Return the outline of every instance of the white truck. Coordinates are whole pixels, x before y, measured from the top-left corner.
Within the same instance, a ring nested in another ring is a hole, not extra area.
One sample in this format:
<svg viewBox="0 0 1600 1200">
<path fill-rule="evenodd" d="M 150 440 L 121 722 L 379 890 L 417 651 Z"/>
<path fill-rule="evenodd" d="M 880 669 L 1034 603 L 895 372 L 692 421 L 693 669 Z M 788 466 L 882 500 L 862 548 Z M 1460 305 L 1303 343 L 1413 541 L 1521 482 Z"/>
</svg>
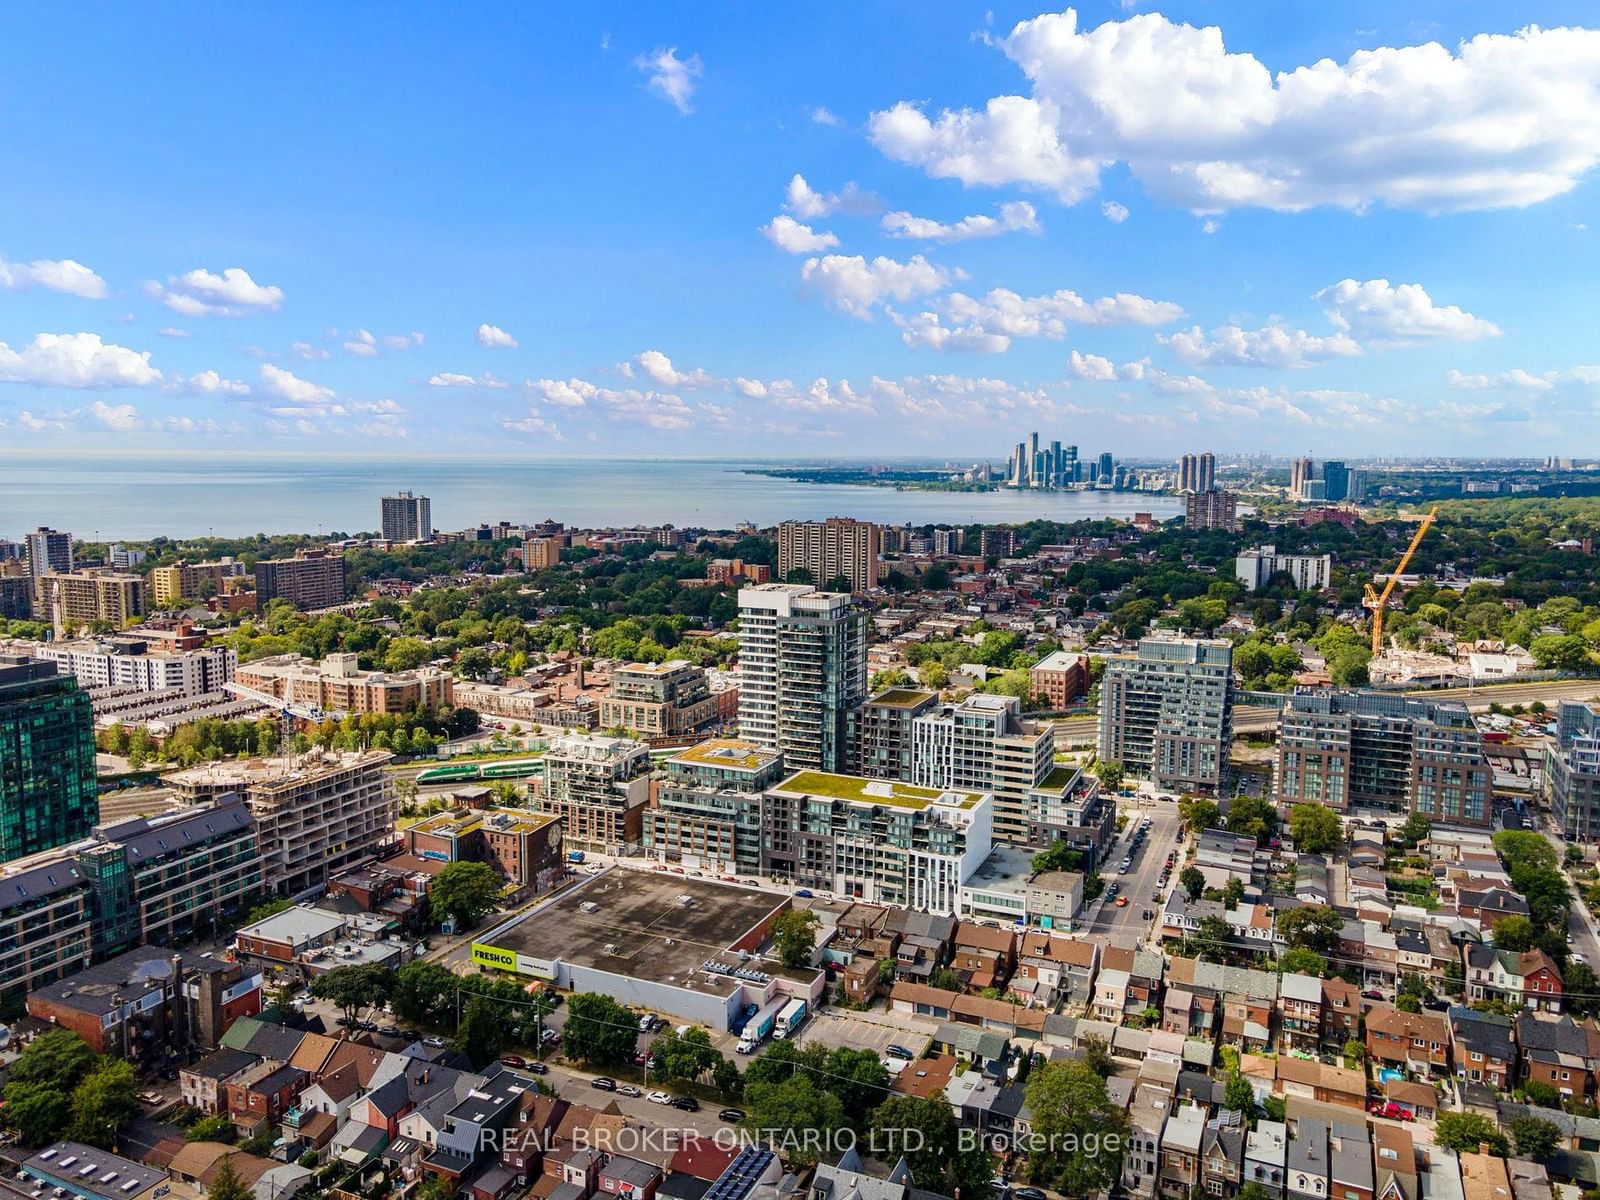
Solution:
<svg viewBox="0 0 1600 1200">
<path fill-rule="evenodd" d="M 778 1039 L 786 1039 L 794 1034 L 805 1022 L 809 1014 L 808 1003 L 802 999 L 793 999 L 777 1015 L 773 1036 Z"/>
<path fill-rule="evenodd" d="M 779 998 L 767 1004 L 752 1017 L 743 1028 L 736 1050 L 740 1054 L 752 1054 L 772 1031 L 778 1016 L 788 1003 L 787 999 Z"/>
</svg>

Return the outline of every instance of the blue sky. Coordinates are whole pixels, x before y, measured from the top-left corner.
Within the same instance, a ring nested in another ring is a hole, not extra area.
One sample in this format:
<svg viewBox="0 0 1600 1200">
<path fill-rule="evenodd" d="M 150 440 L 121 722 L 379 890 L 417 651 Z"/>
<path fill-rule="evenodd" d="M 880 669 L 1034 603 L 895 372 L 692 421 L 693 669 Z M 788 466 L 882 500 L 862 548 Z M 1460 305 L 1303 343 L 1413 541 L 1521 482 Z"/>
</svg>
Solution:
<svg viewBox="0 0 1600 1200">
<path fill-rule="evenodd" d="M 739 5 L 524 7 L 33 8 L 12 13 L 0 111 L 9 125 L 0 211 L 0 440 L 4 445 L 436 452 L 1002 456 L 1027 431 L 1135 457 L 1200 449 L 1341 454 L 1595 454 L 1600 352 L 1593 347 L 1600 128 L 1600 33 L 1579 27 L 1589 6 L 1454 4 L 1090 4 L 1076 10 L 908 4 L 831 7 L 825 17 Z"/>
</svg>

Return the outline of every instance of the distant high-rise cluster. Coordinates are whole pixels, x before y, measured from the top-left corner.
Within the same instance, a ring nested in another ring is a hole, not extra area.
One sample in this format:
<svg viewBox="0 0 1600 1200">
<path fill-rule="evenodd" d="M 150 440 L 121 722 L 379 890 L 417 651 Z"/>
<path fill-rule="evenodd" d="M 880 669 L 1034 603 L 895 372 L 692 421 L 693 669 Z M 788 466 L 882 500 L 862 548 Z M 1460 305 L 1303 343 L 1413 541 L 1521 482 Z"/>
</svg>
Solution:
<svg viewBox="0 0 1600 1200">
<path fill-rule="evenodd" d="M 1008 480 L 1013 487 L 1054 488 L 1069 486 L 1083 480 L 1084 464 L 1079 461 L 1077 445 L 1063 446 L 1059 440 L 1051 441 L 1048 446 L 1041 446 L 1038 433 L 1032 432 L 1027 442 L 1019 442 L 1013 450 Z"/>
<path fill-rule="evenodd" d="M 1330 502 L 1361 501 L 1367 490 L 1367 471 L 1350 468 L 1341 460 L 1326 460 L 1319 469 L 1312 458 L 1296 458 L 1291 464 L 1290 494 L 1293 499 L 1309 502 Z"/>
<path fill-rule="evenodd" d="M 1216 470 L 1215 454 L 1209 452 L 1198 454 L 1189 453 L 1182 455 L 1179 464 L 1178 490 L 1182 493 L 1204 492 L 1215 488 Z"/>
</svg>

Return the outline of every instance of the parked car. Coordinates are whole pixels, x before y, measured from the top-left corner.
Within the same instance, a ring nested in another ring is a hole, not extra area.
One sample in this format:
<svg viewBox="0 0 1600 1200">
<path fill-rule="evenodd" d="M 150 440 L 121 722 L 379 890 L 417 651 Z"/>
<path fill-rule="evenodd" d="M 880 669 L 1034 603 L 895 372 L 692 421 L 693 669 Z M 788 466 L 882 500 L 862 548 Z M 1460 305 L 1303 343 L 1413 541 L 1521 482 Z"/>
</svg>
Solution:
<svg viewBox="0 0 1600 1200">
<path fill-rule="evenodd" d="M 618 1089 L 617 1081 L 608 1077 L 596 1077 L 590 1081 L 590 1086 L 598 1090 L 614 1092 Z"/>
<path fill-rule="evenodd" d="M 1375 989 L 1366 989 L 1359 994 L 1364 998 L 1374 1000 L 1383 1000 L 1384 996 L 1382 992 Z"/>
<path fill-rule="evenodd" d="M 642 1096 L 643 1092 L 639 1087 L 629 1084 L 618 1087 L 618 1093 L 624 1096 L 637 1098 Z"/>
<path fill-rule="evenodd" d="M 528 1063 L 525 1069 L 530 1073 L 538 1075 L 545 1075 L 549 1073 L 549 1066 L 541 1061 L 536 1060 Z"/>
<path fill-rule="evenodd" d="M 886 1052 L 889 1056 L 909 1061 L 915 1059 L 915 1054 L 910 1050 L 898 1044 L 891 1044 L 886 1048 Z"/>
<path fill-rule="evenodd" d="M 445 1040 L 437 1036 L 427 1036 L 422 1039 L 423 1044 L 429 1047 L 438 1048 L 445 1046 Z"/>
<path fill-rule="evenodd" d="M 1125 896 L 1118 896 L 1115 902 L 1117 907 L 1122 908 L 1127 907 L 1128 901 Z"/>
<path fill-rule="evenodd" d="M 1026 1186 L 1014 1189 L 1012 1193 L 1013 1200 L 1049 1200 L 1045 1193 L 1036 1187 Z"/>
<path fill-rule="evenodd" d="M 671 1101 L 671 1106 L 682 1111 L 691 1112 L 698 1112 L 700 1108 L 699 1102 L 693 1096 L 676 1096 Z"/>
<path fill-rule="evenodd" d="M 527 1066 L 527 1062 L 523 1057 L 513 1054 L 507 1054 L 500 1057 L 500 1062 L 504 1065 L 515 1068 L 523 1068 Z"/>
<path fill-rule="evenodd" d="M 650 1102 L 662 1105 L 671 1105 L 672 1101 L 672 1097 L 667 1093 L 660 1091 L 650 1091 L 645 1098 Z"/>
<path fill-rule="evenodd" d="M 804 898 L 813 898 L 813 892 L 808 889 L 796 889 L 793 896 Z"/>
</svg>

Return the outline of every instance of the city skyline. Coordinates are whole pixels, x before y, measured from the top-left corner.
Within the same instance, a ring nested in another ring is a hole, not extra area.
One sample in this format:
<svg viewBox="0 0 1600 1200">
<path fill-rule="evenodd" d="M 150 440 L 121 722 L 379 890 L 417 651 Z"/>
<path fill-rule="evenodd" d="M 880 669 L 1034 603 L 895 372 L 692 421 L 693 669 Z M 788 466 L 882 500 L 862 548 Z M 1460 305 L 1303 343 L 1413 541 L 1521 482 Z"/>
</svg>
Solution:
<svg viewBox="0 0 1600 1200">
<path fill-rule="evenodd" d="M 1372 3 L 1278 19 L 1237 4 L 1002 6 L 990 14 L 832 13 L 826 25 L 732 24 L 688 12 L 527 14 L 498 6 L 384 26 L 359 13 L 102 13 L 73 27 L 79 67 L 69 86 L 43 54 L 17 56 L 13 91 L 33 97 L 28 136 L 14 136 L 0 250 L 0 440 L 17 449 L 777 456 L 990 458 L 998 469 L 1019 428 L 1077 445 L 1172 459 L 1197 448 L 1336 456 L 1591 454 L 1599 374 L 1583 317 L 1597 258 L 1588 219 L 1600 146 L 1600 37 L 1582 6 L 1556 1 L 1495 20 L 1436 2 L 1397 12 Z M 230 70 L 150 74 L 142 63 L 178 40 Z M 60 8 L 17 16 L 18 46 L 59 37 Z M 1381 136 L 1381 153 L 1341 132 L 1354 125 Z M 364 46 L 329 61 L 327 44 Z"/>
</svg>

